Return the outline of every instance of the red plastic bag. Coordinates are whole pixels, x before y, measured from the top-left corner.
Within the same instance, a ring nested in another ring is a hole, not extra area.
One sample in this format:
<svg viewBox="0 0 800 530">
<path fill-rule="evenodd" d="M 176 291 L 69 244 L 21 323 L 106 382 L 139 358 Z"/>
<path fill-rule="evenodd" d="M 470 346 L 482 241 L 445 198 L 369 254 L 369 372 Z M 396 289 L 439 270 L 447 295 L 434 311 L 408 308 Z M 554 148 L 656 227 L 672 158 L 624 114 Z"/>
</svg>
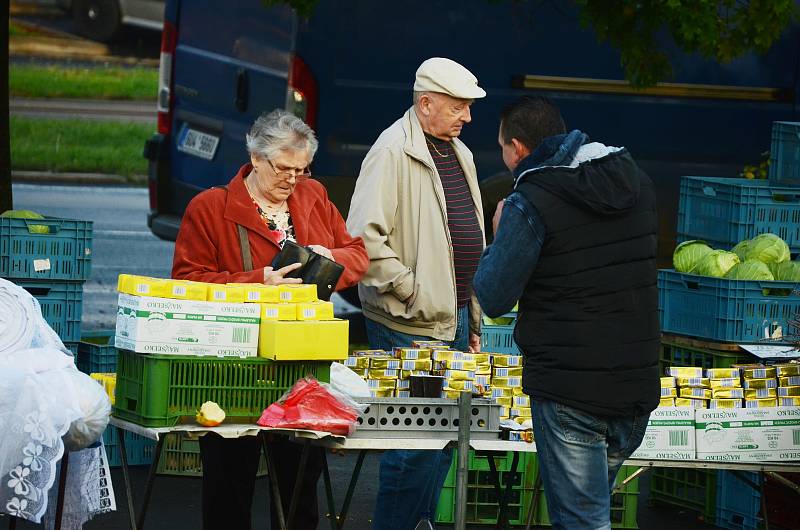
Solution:
<svg viewBox="0 0 800 530">
<path fill-rule="evenodd" d="M 323 384 L 312 378 L 298 380 L 287 394 L 264 410 L 257 423 L 262 426 L 278 428 L 303 429 L 329 432 L 333 434 L 348 435 L 354 430 L 358 415 L 357 405 L 346 397 L 331 391 Z"/>
</svg>

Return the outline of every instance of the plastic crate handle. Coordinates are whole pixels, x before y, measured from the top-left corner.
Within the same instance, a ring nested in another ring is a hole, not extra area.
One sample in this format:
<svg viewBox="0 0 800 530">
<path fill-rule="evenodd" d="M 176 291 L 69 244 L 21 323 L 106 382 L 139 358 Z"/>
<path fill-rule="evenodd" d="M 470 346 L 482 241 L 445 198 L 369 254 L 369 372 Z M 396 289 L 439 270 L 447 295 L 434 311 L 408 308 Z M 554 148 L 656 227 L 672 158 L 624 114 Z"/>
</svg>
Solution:
<svg viewBox="0 0 800 530">
<path fill-rule="evenodd" d="M 711 186 L 709 185 L 705 185 L 707 186 L 703 186 L 702 190 L 705 196 L 716 197 L 717 193 L 715 189 Z"/>
<path fill-rule="evenodd" d="M 800 193 L 773 192 L 772 195 L 772 201 L 782 203 L 796 202 L 800 202 Z"/>
<path fill-rule="evenodd" d="M 25 286 L 24 289 L 30 294 L 35 297 L 46 296 L 50 293 L 51 289 L 50 287 L 39 287 Z"/>
<path fill-rule="evenodd" d="M 49 235 L 58 233 L 60 229 L 62 222 L 61 220 L 45 219 L 23 219 L 28 230 L 29 234 L 40 235 Z M 40 233 L 35 231 L 30 228 L 37 225 L 48 227 L 48 232 L 44 233 Z"/>
</svg>

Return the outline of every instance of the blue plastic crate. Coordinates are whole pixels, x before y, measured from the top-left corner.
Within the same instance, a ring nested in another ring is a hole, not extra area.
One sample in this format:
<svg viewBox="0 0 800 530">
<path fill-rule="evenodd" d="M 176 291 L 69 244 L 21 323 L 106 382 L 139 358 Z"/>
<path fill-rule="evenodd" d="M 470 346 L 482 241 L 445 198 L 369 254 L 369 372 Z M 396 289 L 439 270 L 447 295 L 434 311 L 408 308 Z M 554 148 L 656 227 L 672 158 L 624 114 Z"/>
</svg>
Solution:
<svg viewBox="0 0 800 530">
<path fill-rule="evenodd" d="M 153 459 L 156 442 L 155 441 L 127 431 L 125 433 L 125 440 L 127 459 L 129 465 L 150 465 Z M 119 442 L 116 428 L 109 425 L 103 434 L 103 440 L 106 450 L 108 461 L 110 467 L 118 467 L 122 465 Z"/>
<path fill-rule="evenodd" d="M 8 279 L 85 281 L 90 277 L 93 227 L 92 221 L 72 220 L 47 217 L 43 219 L 28 219 L 0 218 L 0 277 Z"/>
<path fill-rule="evenodd" d="M 81 335 L 81 340 L 78 346 L 77 361 L 77 366 L 79 370 L 87 374 L 94 373 L 103 373 L 116 372 L 117 358 L 117 350 L 114 345 L 115 330 L 100 330 L 102 331 L 84 332 Z"/>
<path fill-rule="evenodd" d="M 756 530 L 761 527 L 762 519 L 759 515 L 761 508 L 761 490 L 760 483 L 761 477 L 759 473 L 754 473 L 723 471 L 719 471 L 717 482 L 716 505 L 716 527 L 735 530 Z"/>
<path fill-rule="evenodd" d="M 681 182 L 677 232 L 679 241 L 699 239 L 708 242 L 712 247 L 728 250 L 743 239 L 750 239 L 759 234 L 768 232 L 780 236 L 789 246 L 793 254 L 800 252 L 800 187 L 772 185 L 769 181 L 707 177 L 682 177 Z"/>
<path fill-rule="evenodd" d="M 781 326 L 784 337 L 800 331 L 790 327 L 789 321 L 795 318 L 800 311 L 800 283 L 769 281 L 738 281 L 680 273 L 670 269 L 658 270 L 659 304 L 662 331 L 721 342 L 758 343 L 774 332 L 777 326 Z"/>
<path fill-rule="evenodd" d="M 769 179 L 772 184 L 784 186 L 800 186 L 800 122 L 783 122 L 777 121 L 773 123 L 770 166 L 769 171 Z"/>
<path fill-rule="evenodd" d="M 506 325 L 495 325 L 483 324 L 481 331 L 481 351 L 491 353 L 520 354 L 520 351 L 513 339 L 514 324 Z"/>
<path fill-rule="evenodd" d="M 83 282 L 34 281 L 14 280 L 16 284 L 25 289 L 39 301 L 43 317 L 64 342 L 80 342 L 80 328 L 82 312 Z"/>
</svg>

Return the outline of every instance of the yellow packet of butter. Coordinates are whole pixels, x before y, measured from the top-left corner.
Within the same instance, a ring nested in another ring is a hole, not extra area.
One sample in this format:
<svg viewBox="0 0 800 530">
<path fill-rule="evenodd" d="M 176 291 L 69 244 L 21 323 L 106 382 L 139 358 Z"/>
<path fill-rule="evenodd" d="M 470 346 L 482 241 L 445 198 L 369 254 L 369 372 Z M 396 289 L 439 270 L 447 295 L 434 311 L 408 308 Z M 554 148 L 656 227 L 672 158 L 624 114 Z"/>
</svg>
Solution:
<svg viewBox="0 0 800 530">
<path fill-rule="evenodd" d="M 280 303 L 261 303 L 261 316 L 262 320 L 268 320 L 291 321 L 296 320 L 297 311 L 294 304 Z"/>
<path fill-rule="evenodd" d="M 746 379 L 768 379 L 777 377 L 777 372 L 776 368 L 772 367 L 763 367 L 759 368 L 748 368 L 743 371 L 743 377 Z"/>
<path fill-rule="evenodd" d="M 225 303 L 243 303 L 245 299 L 245 292 L 243 288 L 239 286 L 222 284 L 208 284 L 207 291 L 207 301 Z"/>
<path fill-rule="evenodd" d="M 778 405 L 782 407 L 795 407 L 800 406 L 800 397 L 782 397 L 778 399 Z"/>
<path fill-rule="evenodd" d="M 777 398 L 767 398 L 763 399 L 745 399 L 745 408 L 755 408 L 776 407 L 778 406 L 778 402 Z"/>
<path fill-rule="evenodd" d="M 370 368 L 368 371 L 368 379 L 398 379 L 400 370 L 395 369 L 380 369 Z"/>
<path fill-rule="evenodd" d="M 408 371 L 430 371 L 431 369 L 432 361 L 428 359 L 400 359 L 400 369 Z"/>
<path fill-rule="evenodd" d="M 710 399 L 708 407 L 710 409 L 725 409 L 742 408 L 742 403 L 743 403 L 741 399 Z"/>
<path fill-rule="evenodd" d="M 493 376 L 500 377 L 522 377 L 523 367 L 494 367 L 493 370 Z"/>
<path fill-rule="evenodd" d="M 387 388 L 385 389 L 369 389 L 370 395 L 374 398 L 383 398 L 394 397 L 395 391 L 396 390 Z"/>
<path fill-rule="evenodd" d="M 703 369 L 699 367 L 678 367 L 672 366 L 667 369 L 667 375 L 669 375 L 678 378 L 703 378 Z"/>
<path fill-rule="evenodd" d="M 773 366 L 776 370 L 778 377 L 800 376 L 800 363 L 781 363 Z"/>
<path fill-rule="evenodd" d="M 512 367 L 523 366 L 522 356 L 516 355 L 511 355 L 495 354 L 492 358 L 493 365 L 497 367 Z"/>
<path fill-rule="evenodd" d="M 681 398 L 688 398 L 711 399 L 712 397 L 712 392 L 710 389 L 695 387 L 681 387 L 679 394 Z"/>
<path fill-rule="evenodd" d="M 394 350 L 395 356 L 401 359 L 406 360 L 431 360 L 431 350 L 426 348 L 395 348 Z"/>
<path fill-rule="evenodd" d="M 665 388 L 674 387 L 676 386 L 676 378 L 671 376 L 666 376 L 668 377 L 661 377 L 660 380 L 660 384 L 661 388 Z"/>
<path fill-rule="evenodd" d="M 677 389 L 674 387 L 663 387 L 662 386 L 660 395 L 662 398 L 667 397 L 673 397 L 671 398 L 677 397 Z"/>
<path fill-rule="evenodd" d="M 285 302 L 299 303 L 317 301 L 317 288 L 316 284 L 282 284 L 278 286 L 280 301 Z"/>
<path fill-rule="evenodd" d="M 737 368 L 710 368 L 705 370 L 705 377 L 712 379 L 729 379 L 734 378 L 739 379 L 740 375 L 740 370 Z"/>
<path fill-rule="evenodd" d="M 757 389 L 744 389 L 744 397 L 749 400 L 758 399 L 775 398 L 777 397 L 777 393 L 775 388 L 761 388 Z"/>
<path fill-rule="evenodd" d="M 739 377 L 733 377 L 735 378 L 710 379 L 710 385 L 712 389 L 725 388 L 741 388 L 741 381 Z"/>
<path fill-rule="evenodd" d="M 369 368 L 369 357 L 363 356 L 359 357 L 353 356 L 348 356 L 344 361 L 344 365 L 350 368 L 357 369 L 365 369 Z"/>
<path fill-rule="evenodd" d="M 228 286 L 241 287 L 244 291 L 244 302 L 249 303 L 280 303 L 279 287 L 275 285 L 267 285 L 255 283 L 229 283 Z"/>
<path fill-rule="evenodd" d="M 746 396 L 744 394 L 745 390 L 741 388 L 721 388 L 717 389 L 712 389 L 712 398 L 717 399 L 742 399 Z"/>
<path fill-rule="evenodd" d="M 800 396 L 800 386 L 790 386 L 786 387 L 779 387 L 777 390 L 777 397 L 789 397 Z"/>
<path fill-rule="evenodd" d="M 317 321 L 334 320 L 334 307 L 332 302 L 324 301 L 314 301 L 312 302 L 304 302 L 296 303 L 297 320 L 302 321 Z"/>
<path fill-rule="evenodd" d="M 377 369 L 381 369 L 400 370 L 401 366 L 401 360 L 391 357 L 380 357 L 374 356 L 370 358 L 370 368 Z"/>
<path fill-rule="evenodd" d="M 677 377 L 676 382 L 679 387 L 689 387 L 706 388 L 710 388 L 710 381 L 708 378 L 696 377 Z"/>
<path fill-rule="evenodd" d="M 675 405 L 675 399 L 673 398 L 661 398 L 658 407 L 674 407 Z"/>
<path fill-rule="evenodd" d="M 748 389 L 758 389 L 773 388 L 777 388 L 778 384 L 777 379 L 744 379 L 743 384 L 743 388 Z"/>
</svg>

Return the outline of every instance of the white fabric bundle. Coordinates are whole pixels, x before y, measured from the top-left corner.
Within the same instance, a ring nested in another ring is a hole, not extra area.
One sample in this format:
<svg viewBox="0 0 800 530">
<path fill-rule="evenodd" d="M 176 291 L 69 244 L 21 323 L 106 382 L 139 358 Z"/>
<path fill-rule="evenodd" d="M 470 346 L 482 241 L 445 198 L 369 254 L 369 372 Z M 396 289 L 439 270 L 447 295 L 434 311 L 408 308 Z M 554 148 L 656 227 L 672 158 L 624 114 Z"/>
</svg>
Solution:
<svg viewBox="0 0 800 530">
<path fill-rule="evenodd" d="M 0 278 L 0 511 L 39 523 L 47 508 L 48 492 L 54 484 L 57 463 L 63 455 L 65 440 L 70 450 L 77 450 L 98 440 L 106 427 L 110 411 L 110 401 L 98 383 L 76 369 L 72 356 L 42 316 L 38 301 L 23 289 Z M 79 505 L 65 506 L 66 513 L 80 512 L 73 520 L 86 520 L 94 513 Z M 93 454 L 96 463 L 101 454 L 96 450 Z M 80 487 L 78 483 L 68 487 Z"/>
</svg>

